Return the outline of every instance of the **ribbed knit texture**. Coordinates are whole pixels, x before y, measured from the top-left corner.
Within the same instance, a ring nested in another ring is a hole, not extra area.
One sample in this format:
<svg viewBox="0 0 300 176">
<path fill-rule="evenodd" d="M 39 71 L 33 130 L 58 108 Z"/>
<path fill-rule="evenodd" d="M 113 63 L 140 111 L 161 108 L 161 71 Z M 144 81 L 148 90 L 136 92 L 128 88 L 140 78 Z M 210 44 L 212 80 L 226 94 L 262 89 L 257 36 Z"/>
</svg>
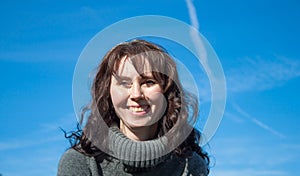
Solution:
<svg viewBox="0 0 300 176">
<path fill-rule="evenodd" d="M 189 158 L 180 158 L 172 154 L 169 154 L 162 156 L 166 152 L 167 146 L 162 145 L 164 138 L 141 142 L 132 140 L 128 138 L 116 128 L 111 128 L 110 133 L 110 142 L 109 147 L 114 153 L 103 159 L 97 159 L 94 157 L 87 156 L 72 149 L 70 149 L 64 153 L 59 163 L 57 176 L 72 176 L 76 175 L 89 176 L 142 176 L 165 175 L 170 176 L 207 176 L 207 168 L 204 160 L 199 155 L 195 153 Z"/>
<path fill-rule="evenodd" d="M 168 149 L 163 140 L 167 140 L 164 137 L 153 140 L 147 141 L 134 141 L 125 136 L 119 129 L 115 127 L 116 128 L 111 128 L 110 135 L 110 143 L 109 147 L 112 152 L 112 155 L 122 161 L 128 171 L 145 170 L 143 169 L 151 168 L 161 163 L 167 159 L 169 155 L 167 155 L 167 149 Z"/>
</svg>

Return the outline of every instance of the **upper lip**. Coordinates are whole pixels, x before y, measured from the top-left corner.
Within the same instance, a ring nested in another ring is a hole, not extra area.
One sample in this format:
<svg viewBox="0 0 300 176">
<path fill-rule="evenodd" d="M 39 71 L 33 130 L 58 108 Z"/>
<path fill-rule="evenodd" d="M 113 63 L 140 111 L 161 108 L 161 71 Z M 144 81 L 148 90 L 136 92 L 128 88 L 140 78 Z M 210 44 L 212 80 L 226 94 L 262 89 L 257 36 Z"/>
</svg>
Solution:
<svg viewBox="0 0 300 176">
<path fill-rule="evenodd" d="M 150 106 L 147 104 L 143 105 L 130 105 L 127 107 L 139 107 Z"/>
</svg>

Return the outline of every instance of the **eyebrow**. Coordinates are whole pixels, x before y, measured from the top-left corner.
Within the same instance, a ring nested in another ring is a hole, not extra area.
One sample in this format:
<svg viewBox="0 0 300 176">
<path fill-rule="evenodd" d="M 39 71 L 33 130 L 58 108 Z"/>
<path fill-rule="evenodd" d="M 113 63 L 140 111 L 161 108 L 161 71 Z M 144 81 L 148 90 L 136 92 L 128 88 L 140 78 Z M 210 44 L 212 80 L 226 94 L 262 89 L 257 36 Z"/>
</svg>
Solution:
<svg viewBox="0 0 300 176">
<path fill-rule="evenodd" d="M 113 76 L 118 80 L 125 80 L 123 79 L 127 80 L 132 79 L 131 77 L 123 76 L 117 75 L 119 74 L 114 74 Z"/>
<path fill-rule="evenodd" d="M 152 75 L 147 75 L 141 74 L 141 78 L 144 79 L 154 79 L 153 75 L 151 74 Z"/>
<path fill-rule="evenodd" d="M 118 81 L 123 80 L 132 80 L 132 77 L 125 76 L 121 76 L 116 74 L 113 75 Z M 140 78 L 143 79 L 154 79 L 154 78 L 152 74 L 150 75 L 140 74 Z"/>
</svg>

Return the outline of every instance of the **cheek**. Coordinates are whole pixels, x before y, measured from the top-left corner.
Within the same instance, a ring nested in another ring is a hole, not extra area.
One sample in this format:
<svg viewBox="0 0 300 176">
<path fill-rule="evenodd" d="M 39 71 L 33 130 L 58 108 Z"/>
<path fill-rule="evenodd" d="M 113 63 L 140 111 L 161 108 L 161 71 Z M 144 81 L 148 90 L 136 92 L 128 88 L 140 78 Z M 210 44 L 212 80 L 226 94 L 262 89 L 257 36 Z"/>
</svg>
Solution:
<svg viewBox="0 0 300 176">
<path fill-rule="evenodd" d="M 160 119 L 166 110 L 167 106 L 167 101 L 164 95 L 161 91 L 157 91 L 149 93 L 149 97 L 152 105 L 152 110 L 153 116 L 156 120 L 156 121 Z"/>
<path fill-rule="evenodd" d="M 116 89 L 112 87 L 110 90 L 110 93 L 113 105 L 116 106 L 121 106 L 126 102 L 126 98 L 128 93 L 128 91 L 125 91 L 121 89 Z"/>
<path fill-rule="evenodd" d="M 160 87 L 155 87 L 157 88 L 149 89 L 149 90 L 145 92 L 146 96 L 154 103 L 161 103 L 165 102 L 165 98 L 162 92 Z"/>
<path fill-rule="evenodd" d="M 149 94 L 148 98 L 149 97 L 152 101 L 157 103 L 162 102 L 163 102 L 164 98 L 165 99 L 164 95 L 160 92 L 151 92 L 153 93 Z"/>
</svg>

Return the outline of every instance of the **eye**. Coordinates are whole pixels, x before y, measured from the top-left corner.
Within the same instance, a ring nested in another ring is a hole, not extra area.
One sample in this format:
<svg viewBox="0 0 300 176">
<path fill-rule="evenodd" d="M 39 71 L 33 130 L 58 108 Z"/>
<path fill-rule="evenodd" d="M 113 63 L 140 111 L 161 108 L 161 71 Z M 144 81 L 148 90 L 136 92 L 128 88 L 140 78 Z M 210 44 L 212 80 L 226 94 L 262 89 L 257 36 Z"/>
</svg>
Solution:
<svg viewBox="0 0 300 176">
<path fill-rule="evenodd" d="M 150 79 L 146 80 L 142 83 L 148 87 L 150 87 L 158 83 L 154 80 Z"/>
<path fill-rule="evenodd" d="M 126 80 L 121 80 L 117 83 L 120 85 L 126 88 L 130 88 L 132 84 L 130 81 Z"/>
</svg>

